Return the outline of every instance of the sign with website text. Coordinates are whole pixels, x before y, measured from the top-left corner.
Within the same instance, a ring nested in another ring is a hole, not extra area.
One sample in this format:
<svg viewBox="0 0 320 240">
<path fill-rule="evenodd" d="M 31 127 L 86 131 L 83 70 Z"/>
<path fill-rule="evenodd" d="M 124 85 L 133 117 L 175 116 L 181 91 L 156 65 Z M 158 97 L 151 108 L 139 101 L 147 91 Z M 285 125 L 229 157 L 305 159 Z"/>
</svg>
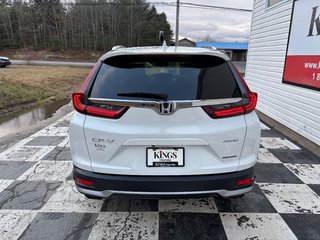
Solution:
<svg viewBox="0 0 320 240">
<path fill-rule="evenodd" d="M 320 0 L 299 0 L 294 2 L 294 8 L 293 12 L 289 42 L 283 78 L 283 82 L 295 84 L 312 88 L 319 89 L 320 91 Z"/>
</svg>

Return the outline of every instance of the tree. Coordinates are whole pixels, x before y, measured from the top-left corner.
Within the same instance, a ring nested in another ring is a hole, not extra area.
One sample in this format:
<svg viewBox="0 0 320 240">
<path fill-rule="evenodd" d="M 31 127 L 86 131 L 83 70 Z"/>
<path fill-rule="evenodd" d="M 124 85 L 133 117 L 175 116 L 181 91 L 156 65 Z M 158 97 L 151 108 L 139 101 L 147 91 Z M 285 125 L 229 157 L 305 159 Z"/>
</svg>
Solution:
<svg viewBox="0 0 320 240">
<path fill-rule="evenodd" d="M 58 0 L 34 0 L 26 1 L 18 0 L 12 1 L 4 0 L 0 0 L 0 47 L 7 48 L 31 47 L 35 49 L 40 48 L 84 50 L 101 50 L 105 51 L 110 49 L 115 45 L 135 46 L 158 45 L 158 37 L 159 31 L 165 31 L 166 35 L 166 40 L 170 40 L 173 35 L 170 24 L 168 22 L 165 13 L 158 13 L 155 7 L 146 2 L 146 0 L 76 0 L 71 3 L 63 3 Z"/>
</svg>

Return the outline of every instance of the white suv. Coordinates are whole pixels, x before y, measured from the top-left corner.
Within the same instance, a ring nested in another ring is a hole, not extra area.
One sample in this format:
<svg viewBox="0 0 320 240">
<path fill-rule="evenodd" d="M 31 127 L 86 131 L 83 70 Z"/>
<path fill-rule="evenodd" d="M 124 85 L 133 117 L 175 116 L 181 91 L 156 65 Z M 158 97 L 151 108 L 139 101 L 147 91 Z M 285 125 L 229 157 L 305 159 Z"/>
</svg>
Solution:
<svg viewBox="0 0 320 240">
<path fill-rule="evenodd" d="M 257 94 L 250 91 L 240 74 L 232 64 L 227 56 L 213 49 L 182 47 L 164 47 L 117 48 L 103 55 L 92 70 L 79 92 L 73 94 L 73 103 L 76 111 L 70 123 L 70 141 L 72 157 L 74 164 L 74 180 L 79 191 L 89 197 L 108 197 L 113 194 L 126 194 L 160 196 L 203 195 L 218 194 L 224 197 L 241 195 L 251 190 L 254 180 L 254 167 L 257 157 L 260 135 L 260 123 L 254 111 L 257 100 Z"/>
</svg>

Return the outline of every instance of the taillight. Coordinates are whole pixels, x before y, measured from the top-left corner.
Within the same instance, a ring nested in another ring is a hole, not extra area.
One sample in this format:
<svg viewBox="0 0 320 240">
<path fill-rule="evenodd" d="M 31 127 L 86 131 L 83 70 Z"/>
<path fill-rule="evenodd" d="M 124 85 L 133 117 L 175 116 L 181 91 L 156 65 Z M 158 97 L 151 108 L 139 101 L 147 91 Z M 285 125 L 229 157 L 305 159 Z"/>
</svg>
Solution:
<svg viewBox="0 0 320 240">
<path fill-rule="evenodd" d="M 108 118 L 117 119 L 121 117 L 127 110 L 128 108 L 124 107 L 108 105 L 95 106 L 87 105 L 84 102 L 84 95 L 83 93 L 87 87 L 91 79 L 95 73 L 102 63 L 98 61 L 90 72 L 83 84 L 79 92 L 77 93 L 73 93 L 72 95 L 72 99 L 73 105 L 76 111 L 77 111 L 84 114 Z"/>
<path fill-rule="evenodd" d="M 124 107 L 108 105 L 108 109 L 97 107 L 92 106 L 88 106 L 86 109 L 86 113 L 89 115 L 91 115 L 103 117 L 117 119 L 121 117 L 127 110 L 129 108 Z"/>
<path fill-rule="evenodd" d="M 248 113 L 253 111 L 256 107 L 257 102 L 258 98 L 258 94 L 255 92 L 251 92 L 248 94 L 249 102 L 243 106 L 245 110 L 245 113 Z"/>
<path fill-rule="evenodd" d="M 203 107 L 203 108 L 208 115 L 213 118 L 219 118 L 235 116 L 245 114 L 251 112 L 255 109 L 257 103 L 257 99 L 258 95 L 254 92 L 250 92 L 248 95 L 247 101 L 244 102 L 244 104 L 236 106 L 229 105 L 219 106 L 207 106 Z"/>
<path fill-rule="evenodd" d="M 248 95 L 240 105 L 238 104 L 234 104 L 218 106 L 209 106 L 203 107 L 203 108 L 210 117 L 214 118 L 218 118 L 229 117 L 245 114 L 251 112 L 255 109 L 257 103 L 258 95 L 257 93 L 253 92 L 251 92 L 249 88 L 244 79 L 238 70 L 234 65 L 235 64 L 231 63 L 233 68 L 241 81 L 245 89 L 248 93 Z"/>
<path fill-rule="evenodd" d="M 72 95 L 72 99 L 73 105 L 76 111 L 80 112 L 81 113 L 85 113 L 85 110 L 87 106 L 86 105 L 82 103 L 83 94 L 81 93 L 73 93 Z"/>
<path fill-rule="evenodd" d="M 83 93 L 73 93 L 72 97 L 73 103 L 75 110 L 81 113 L 88 115 L 90 115 L 102 117 L 116 119 L 120 118 L 127 110 L 129 108 L 125 107 L 115 106 L 110 105 L 100 106 L 92 106 L 84 104 L 83 101 L 84 96 Z"/>
</svg>

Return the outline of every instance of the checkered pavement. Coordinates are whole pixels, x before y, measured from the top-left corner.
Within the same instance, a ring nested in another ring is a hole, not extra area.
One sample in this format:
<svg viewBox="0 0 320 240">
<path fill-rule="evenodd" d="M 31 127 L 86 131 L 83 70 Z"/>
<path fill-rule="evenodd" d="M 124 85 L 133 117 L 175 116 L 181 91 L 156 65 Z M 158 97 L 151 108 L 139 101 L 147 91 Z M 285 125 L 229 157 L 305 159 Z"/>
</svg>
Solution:
<svg viewBox="0 0 320 240">
<path fill-rule="evenodd" d="M 282 134 L 262 124 L 262 135 L 258 162 L 255 168 L 257 178 L 253 191 L 240 198 L 225 199 L 217 197 L 197 199 L 173 199 L 167 200 L 145 199 L 111 198 L 107 200 L 89 200 L 77 191 L 72 180 L 72 164 L 70 154 L 68 135 L 68 123 L 70 114 L 0 153 L 0 239 L 184 239 L 320 239 L 320 157 L 285 138 Z"/>
</svg>

